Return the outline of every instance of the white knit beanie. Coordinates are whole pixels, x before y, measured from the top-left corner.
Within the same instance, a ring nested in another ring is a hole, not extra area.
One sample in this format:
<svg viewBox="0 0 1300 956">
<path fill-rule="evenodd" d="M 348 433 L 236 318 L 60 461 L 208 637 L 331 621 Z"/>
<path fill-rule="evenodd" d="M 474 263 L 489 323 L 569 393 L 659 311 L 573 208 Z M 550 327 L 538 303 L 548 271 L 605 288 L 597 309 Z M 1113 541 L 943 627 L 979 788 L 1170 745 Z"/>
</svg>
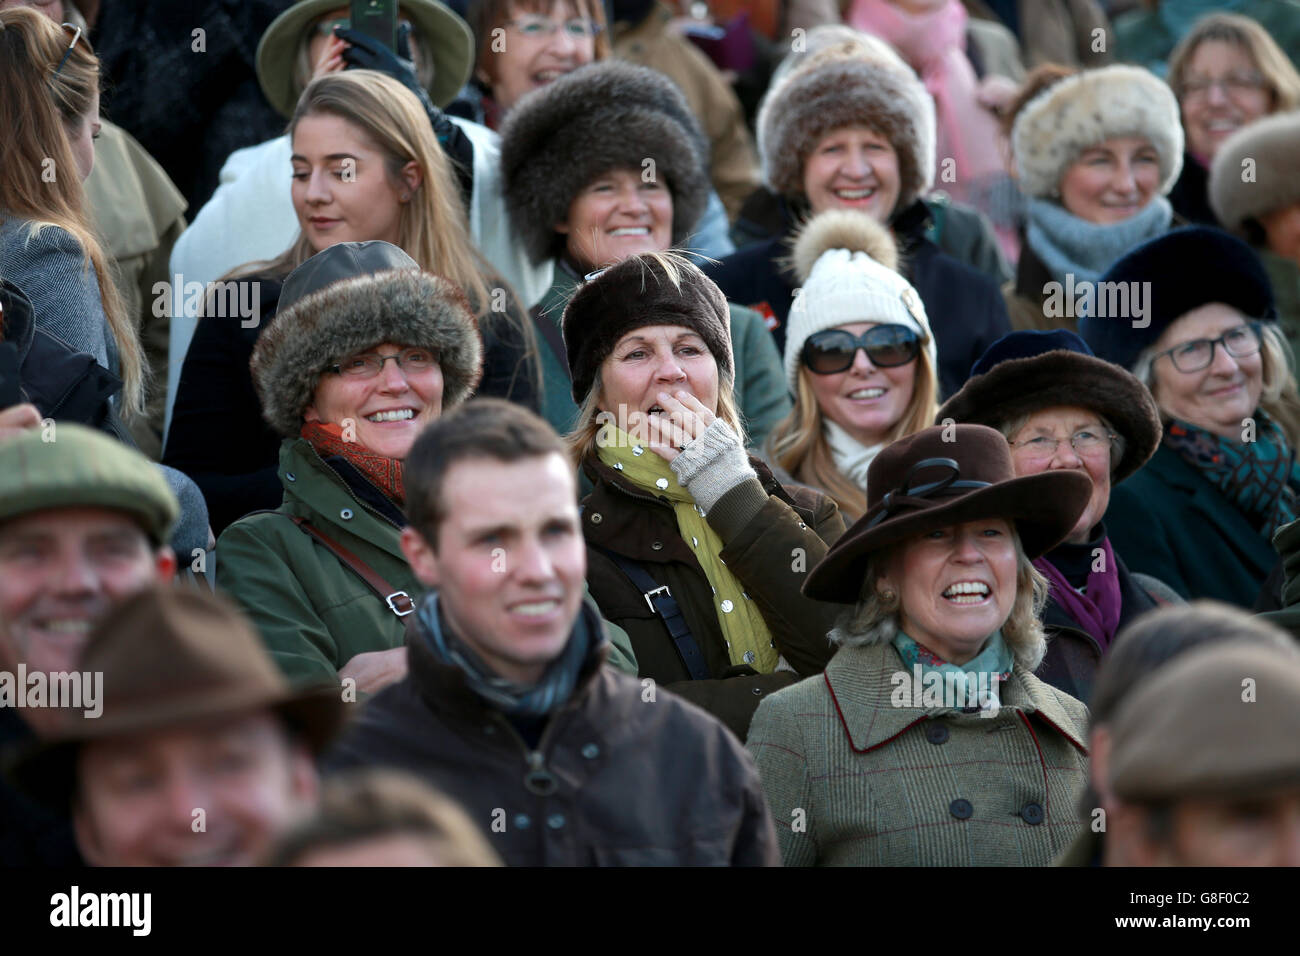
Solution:
<svg viewBox="0 0 1300 956">
<path fill-rule="evenodd" d="M 797 394 L 797 379 L 803 346 L 808 337 L 820 331 L 858 322 L 902 325 L 915 331 L 921 338 L 933 369 L 938 367 L 936 347 L 921 298 L 912 285 L 896 271 L 897 248 L 887 229 L 866 214 L 858 211 L 831 209 L 811 218 L 801 230 L 794 245 L 793 266 L 803 283 L 788 314 L 784 359 L 790 391 Z"/>
</svg>

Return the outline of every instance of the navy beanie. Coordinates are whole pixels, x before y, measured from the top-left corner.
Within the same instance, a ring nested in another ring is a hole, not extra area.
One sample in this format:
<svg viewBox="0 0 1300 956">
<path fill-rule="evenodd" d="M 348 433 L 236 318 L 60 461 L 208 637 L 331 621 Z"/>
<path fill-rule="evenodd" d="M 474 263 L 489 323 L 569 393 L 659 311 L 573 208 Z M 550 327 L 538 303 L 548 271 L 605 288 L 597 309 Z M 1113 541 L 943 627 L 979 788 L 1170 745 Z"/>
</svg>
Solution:
<svg viewBox="0 0 1300 956">
<path fill-rule="evenodd" d="M 1141 352 L 1153 344 L 1168 326 L 1183 315 L 1206 304 L 1219 302 L 1234 307 L 1250 319 L 1276 321 L 1273 293 L 1267 273 L 1255 253 L 1244 242 L 1217 228 L 1194 226 L 1170 231 L 1133 249 L 1116 261 L 1101 278 L 1100 283 L 1149 283 L 1149 295 L 1144 295 L 1147 325 L 1135 328 L 1133 315 L 1117 316 L 1084 315 L 1079 322 L 1079 333 L 1097 356 L 1131 370 Z"/>
<path fill-rule="evenodd" d="M 1064 329 L 1046 331 L 1030 330 L 1014 331 L 999 338 L 988 347 L 971 368 L 970 377 L 982 375 L 1004 361 L 1029 358 L 1048 352 L 1065 350 L 1091 356 L 1095 354 L 1085 341 L 1072 331 Z"/>
</svg>

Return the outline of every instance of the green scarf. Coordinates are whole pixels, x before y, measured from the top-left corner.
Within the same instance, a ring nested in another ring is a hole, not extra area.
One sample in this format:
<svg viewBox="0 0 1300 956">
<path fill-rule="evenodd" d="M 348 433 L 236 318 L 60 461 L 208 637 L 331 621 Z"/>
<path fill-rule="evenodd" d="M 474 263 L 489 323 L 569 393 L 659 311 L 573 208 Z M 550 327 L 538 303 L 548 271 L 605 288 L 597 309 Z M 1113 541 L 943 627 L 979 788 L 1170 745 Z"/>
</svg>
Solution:
<svg viewBox="0 0 1300 956">
<path fill-rule="evenodd" d="M 1000 695 L 999 686 L 1010 677 L 1014 664 L 1014 659 L 999 629 L 993 633 L 977 656 L 963 665 L 955 665 L 941 658 L 900 630 L 892 642 L 910 673 L 919 668 L 920 681 L 924 681 L 927 675 L 937 673 L 940 677 L 943 694 L 942 708 L 955 708 L 977 706 L 986 710 L 996 710 L 999 705 Z"/>
<path fill-rule="evenodd" d="M 682 540 L 688 542 L 715 595 L 718 620 L 732 664 L 748 664 L 760 673 L 772 673 L 780 657 L 762 615 L 720 557 L 723 542 L 709 524 L 687 489 L 682 486 L 667 461 L 612 424 L 606 422 L 597 437 L 597 455 L 603 463 L 619 471 L 635 486 L 669 502 L 672 506 Z"/>
</svg>

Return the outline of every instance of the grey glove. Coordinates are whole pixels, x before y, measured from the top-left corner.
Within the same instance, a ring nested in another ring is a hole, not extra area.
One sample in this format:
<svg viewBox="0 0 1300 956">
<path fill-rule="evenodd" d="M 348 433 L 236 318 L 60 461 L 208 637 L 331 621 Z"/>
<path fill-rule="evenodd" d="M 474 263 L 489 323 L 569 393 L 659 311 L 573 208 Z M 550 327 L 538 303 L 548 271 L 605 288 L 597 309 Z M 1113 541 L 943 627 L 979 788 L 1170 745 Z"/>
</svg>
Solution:
<svg viewBox="0 0 1300 956">
<path fill-rule="evenodd" d="M 739 438 L 721 418 L 714 421 L 702 434 L 687 444 L 670 465 L 682 485 L 689 491 L 696 502 L 706 513 L 729 491 L 750 478 L 757 478 L 757 474 L 749 463 L 748 455 Z"/>
</svg>

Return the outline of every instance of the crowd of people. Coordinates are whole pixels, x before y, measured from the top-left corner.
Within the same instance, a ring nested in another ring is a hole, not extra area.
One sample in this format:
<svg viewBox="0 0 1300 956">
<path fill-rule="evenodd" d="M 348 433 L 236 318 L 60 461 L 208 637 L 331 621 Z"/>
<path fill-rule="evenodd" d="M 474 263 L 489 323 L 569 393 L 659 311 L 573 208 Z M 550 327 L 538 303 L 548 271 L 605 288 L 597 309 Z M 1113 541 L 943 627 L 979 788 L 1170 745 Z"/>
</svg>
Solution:
<svg viewBox="0 0 1300 956">
<path fill-rule="evenodd" d="M 0 806 L 0 866 L 1300 865 L 1300 390 L 1300 3 L 1295 0 L 713 0 L 402 0 L 378 31 L 337 0 L 256 0 L 238 25 L 196 3 L 191 25 L 153 6 L 130 29 L 159 42 L 158 57 L 129 47 L 122 0 L 0 0 Z M 189 155 L 155 146 L 170 123 L 193 138 Z"/>
</svg>

